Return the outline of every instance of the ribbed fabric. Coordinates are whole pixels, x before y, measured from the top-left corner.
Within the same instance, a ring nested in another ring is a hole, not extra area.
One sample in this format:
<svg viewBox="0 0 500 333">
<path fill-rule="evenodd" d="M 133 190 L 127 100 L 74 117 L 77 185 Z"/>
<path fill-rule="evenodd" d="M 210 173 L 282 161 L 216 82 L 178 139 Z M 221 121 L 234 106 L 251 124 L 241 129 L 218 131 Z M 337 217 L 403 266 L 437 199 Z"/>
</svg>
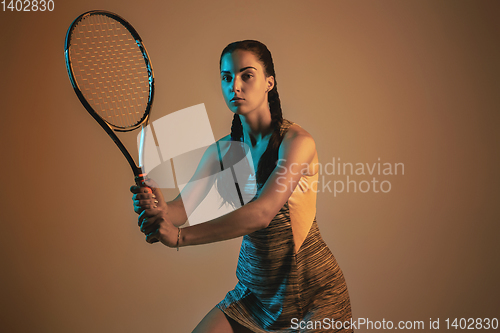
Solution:
<svg viewBox="0 0 500 333">
<path fill-rule="evenodd" d="M 352 330 L 301 329 L 293 329 L 292 319 L 300 321 L 349 321 L 352 317 L 349 296 L 343 274 L 334 257 L 321 237 L 315 218 L 304 241 L 296 254 L 288 200 L 270 223 L 268 227 L 257 231 L 243 237 L 236 274 L 239 281 L 234 290 L 228 292 L 225 298 L 217 305 L 225 314 L 244 326 L 255 332 L 352 332 Z M 285 120 L 284 125 L 285 130 L 294 123 Z"/>
</svg>

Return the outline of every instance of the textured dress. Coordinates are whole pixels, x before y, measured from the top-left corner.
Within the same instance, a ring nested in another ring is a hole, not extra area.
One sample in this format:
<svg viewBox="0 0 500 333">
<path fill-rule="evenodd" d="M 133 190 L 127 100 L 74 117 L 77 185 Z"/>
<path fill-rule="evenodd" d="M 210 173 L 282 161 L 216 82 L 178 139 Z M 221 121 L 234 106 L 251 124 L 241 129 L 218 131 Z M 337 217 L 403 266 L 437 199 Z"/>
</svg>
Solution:
<svg viewBox="0 0 500 333">
<path fill-rule="evenodd" d="M 343 274 L 334 257 L 321 237 L 316 221 L 316 189 L 318 174 L 311 176 L 302 176 L 294 191 L 282 208 L 266 228 L 254 232 L 243 237 L 236 273 L 239 282 L 217 306 L 222 311 L 237 322 L 255 332 L 353 332 L 349 329 L 335 329 L 334 325 L 336 321 L 346 322 L 352 319 L 349 295 Z M 296 251 L 297 233 L 305 228 L 310 228 L 304 240 Z M 283 120 L 282 133 L 286 131 L 293 123 Z M 316 328 L 310 325 L 316 322 Z"/>
</svg>

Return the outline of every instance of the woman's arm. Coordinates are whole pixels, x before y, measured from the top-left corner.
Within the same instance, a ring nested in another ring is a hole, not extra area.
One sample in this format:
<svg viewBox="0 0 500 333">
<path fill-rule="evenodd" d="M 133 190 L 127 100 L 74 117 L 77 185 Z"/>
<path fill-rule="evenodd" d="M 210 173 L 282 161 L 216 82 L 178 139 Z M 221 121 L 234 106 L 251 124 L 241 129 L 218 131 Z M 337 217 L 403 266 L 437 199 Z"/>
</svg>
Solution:
<svg viewBox="0 0 500 333">
<path fill-rule="evenodd" d="M 293 192 L 301 176 L 305 165 L 309 165 L 316 155 L 315 143 L 309 133 L 297 126 L 292 126 L 285 135 L 278 153 L 279 157 L 277 166 L 266 182 L 259 197 L 255 200 L 232 212 L 207 222 L 182 229 L 179 246 L 198 245 L 230 239 L 242 236 L 266 227 L 283 206 Z M 170 221 L 168 214 L 164 215 L 145 225 L 146 229 L 154 224 L 154 228 L 158 227 L 158 231 L 149 235 L 146 241 L 151 242 L 158 240 L 168 246 L 175 247 L 177 243 L 177 230 Z M 147 217 L 147 213 L 145 213 L 141 218 Z"/>
<path fill-rule="evenodd" d="M 146 183 L 149 187 L 144 187 L 132 186 L 130 190 L 134 194 L 132 198 L 134 201 L 134 209 L 136 213 L 141 214 L 145 210 L 149 210 L 148 215 L 158 214 L 162 211 L 167 214 L 171 222 L 177 226 L 183 225 L 187 221 L 188 217 L 204 199 L 212 187 L 215 179 L 214 175 L 220 171 L 220 165 L 217 145 L 213 144 L 207 148 L 202 157 L 193 176 L 174 200 L 165 202 L 161 191 L 152 180 L 147 180 Z M 229 135 L 218 141 L 218 143 L 230 141 Z"/>
</svg>

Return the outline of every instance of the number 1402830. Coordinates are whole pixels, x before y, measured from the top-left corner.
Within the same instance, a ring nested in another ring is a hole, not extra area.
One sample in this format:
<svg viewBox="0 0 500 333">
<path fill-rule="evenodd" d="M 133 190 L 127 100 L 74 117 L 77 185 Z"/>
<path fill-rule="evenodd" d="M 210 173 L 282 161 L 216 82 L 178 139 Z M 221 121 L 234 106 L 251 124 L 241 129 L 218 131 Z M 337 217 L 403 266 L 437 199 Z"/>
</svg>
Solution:
<svg viewBox="0 0 500 333">
<path fill-rule="evenodd" d="M 3 11 L 15 11 L 19 12 L 24 11 L 24 12 L 33 11 L 33 12 L 40 11 L 40 12 L 47 11 L 53 11 L 55 5 L 53 0 L 3 0 L 1 2 Z"/>
</svg>

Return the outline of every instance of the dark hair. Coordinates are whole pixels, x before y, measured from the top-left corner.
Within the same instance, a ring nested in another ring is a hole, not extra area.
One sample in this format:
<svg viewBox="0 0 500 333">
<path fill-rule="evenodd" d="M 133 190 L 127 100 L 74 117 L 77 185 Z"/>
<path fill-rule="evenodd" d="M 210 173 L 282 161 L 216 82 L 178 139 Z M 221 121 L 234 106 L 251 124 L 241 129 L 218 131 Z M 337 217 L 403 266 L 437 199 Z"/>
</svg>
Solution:
<svg viewBox="0 0 500 333">
<path fill-rule="evenodd" d="M 263 186 L 276 166 L 278 158 L 278 150 L 283 138 L 281 131 L 283 120 L 280 98 L 277 89 L 276 77 L 273 60 L 270 52 L 264 44 L 255 40 L 244 40 L 231 43 L 225 47 L 221 54 L 220 61 L 220 67 L 222 62 L 222 58 L 225 54 L 233 52 L 237 50 L 243 50 L 252 52 L 262 64 L 267 77 L 274 76 L 274 88 L 268 92 L 268 100 L 271 116 L 271 125 L 273 131 L 266 150 L 260 159 L 256 173 L 256 179 L 259 189 Z M 243 129 L 239 115 L 234 114 L 231 129 L 231 141 L 243 141 Z"/>
</svg>

